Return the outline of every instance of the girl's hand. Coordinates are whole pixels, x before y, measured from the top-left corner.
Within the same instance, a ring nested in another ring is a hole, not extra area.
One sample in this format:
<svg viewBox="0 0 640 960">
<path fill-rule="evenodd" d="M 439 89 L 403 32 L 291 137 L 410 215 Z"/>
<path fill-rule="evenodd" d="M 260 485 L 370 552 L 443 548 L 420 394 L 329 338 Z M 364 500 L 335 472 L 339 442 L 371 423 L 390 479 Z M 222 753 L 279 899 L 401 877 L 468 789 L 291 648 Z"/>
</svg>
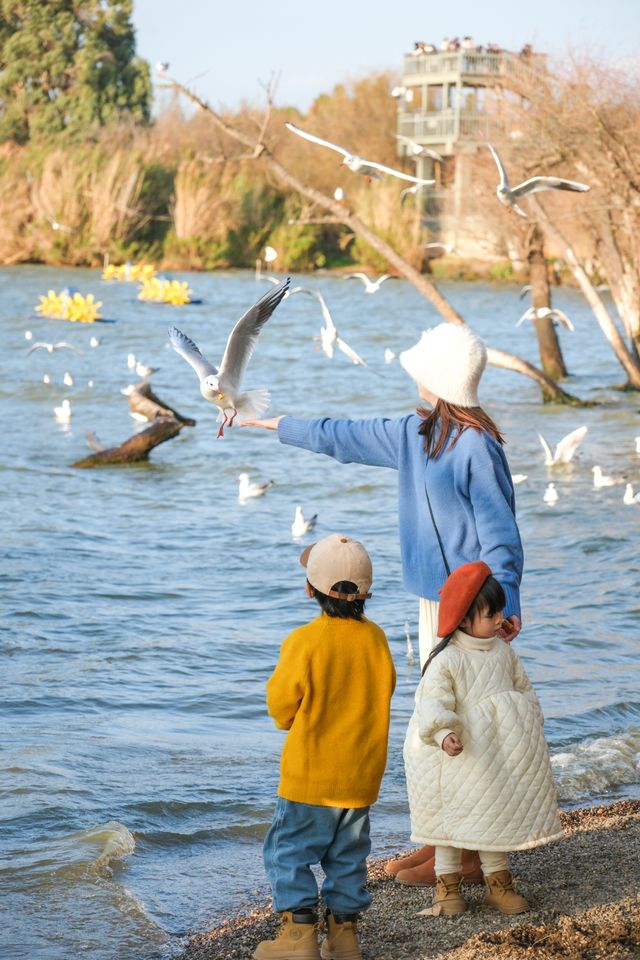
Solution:
<svg viewBox="0 0 640 960">
<path fill-rule="evenodd" d="M 509 632 L 501 628 L 497 632 L 497 636 L 504 640 L 507 643 L 511 643 L 519 633 L 521 630 L 521 619 L 516 615 L 512 615 L 508 618 L 513 625 L 513 631 Z"/>
<path fill-rule="evenodd" d="M 460 754 L 463 750 L 463 745 L 461 741 L 455 733 L 449 733 L 442 743 L 442 748 L 449 756 L 454 757 Z"/>
<path fill-rule="evenodd" d="M 278 417 L 252 420 L 247 420 L 240 423 L 240 427 L 257 427 L 268 430 L 277 430 L 279 422 L 282 418 L 282 416 Z"/>
</svg>

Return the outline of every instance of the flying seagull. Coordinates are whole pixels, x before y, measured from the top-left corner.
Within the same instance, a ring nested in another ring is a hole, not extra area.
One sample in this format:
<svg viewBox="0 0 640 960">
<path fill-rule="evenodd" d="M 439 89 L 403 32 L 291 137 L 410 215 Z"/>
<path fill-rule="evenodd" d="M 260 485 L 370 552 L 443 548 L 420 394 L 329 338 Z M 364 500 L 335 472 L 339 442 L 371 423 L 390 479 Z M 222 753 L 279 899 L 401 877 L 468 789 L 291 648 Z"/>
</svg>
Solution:
<svg viewBox="0 0 640 960">
<path fill-rule="evenodd" d="M 49 223 L 54 231 L 59 231 L 72 233 L 77 231 L 73 228 L 65 225 L 61 223 L 54 218 L 45 213 L 45 218 Z"/>
<path fill-rule="evenodd" d="M 367 363 L 339 336 L 328 307 L 321 292 L 298 287 L 291 293 L 304 293 L 315 298 L 319 302 L 325 325 L 321 329 L 321 342 L 323 351 L 331 360 L 334 352 L 334 344 L 355 364 L 367 367 Z"/>
<path fill-rule="evenodd" d="M 524 313 L 516 323 L 516 327 L 520 326 L 524 321 L 529 320 L 533 321 L 546 318 L 557 319 L 559 323 L 565 326 L 569 331 L 574 332 L 575 328 L 572 322 L 564 312 L 558 309 L 543 307 L 538 309 L 531 307 Z"/>
<path fill-rule="evenodd" d="M 586 426 L 582 426 L 563 437 L 558 443 L 553 454 L 545 438 L 539 432 L 538 437 L 545 453 L 545 466 L 551 466 L 569 463 L 572 459 L 578 447 L 586 435 L 588 429 Z"/>
<path fill-rule="evenodd" d="M 424 181 L 426 182 L 419 183 L 407 188 L 403 189 L 400 194 L 400 199 L 402 203 L 408 195 L 417 195 L 418 192 L 424 189 L 435 181 Z"/>
<path fill-rule="evenodd" d="M 176 352 L 193 367 L 200 381 L 200 391 L 204 398 L 218 406 L 220 412 L 217 420 L 222 420 L 217 436 L 222 438 L 227 422 L 230 428 L 239 412 L 243 418 L 259 417 L 267 408 L 269 401 L 269 393 L 265 388 L 242 393 L 241 382 L 255 347 L 261 329 L 284 297 L 291 279 L 287 278 L 260 298 L 235 325 L 228 338 L 224 354 L 219 369 L 211 364 L 193 341 L 175 327 L 169 328 L 169 339 Z"/>
<path fill-rule="evenodd" d="M 388 166 L 364 159 L 333 143 L 315 136 L 288 122 L 284 124 L 287 129 L 299 136 L 312 142 L 329 148 L 339 153 L 344 157 L 342 163 L 348 167 L 352 172 L 357 173 L 376 179 L 380 179 L 383 173 L 414 183 L 428 185 L 436 182 L 432 180 L 425 180 L 411 176 Z"/>
<path fill-rule="evenodd" d="M 370 294 L 376 293 L 384 282 L 389 279 L 396 279 L 390 275 L 386 274 L 381 275 L 377 280 L 373 281 L 363 272 L 357 272 L 346 275 L 344 279 L 350 279 L 357 278 L 363 282 L 365 289 L 365 293 Z"/>
<path fill-rule="evenodd" d="M 406 136 L 396 134 L 395 138 L 408 146 L 410 154 L 414 157 L 428 157 L 439 163 L 443 163 L 444 161 L 442 156 L 436 151 L 420 144 Z"/>
<path fill-rule="evenodd" d="M 510 187 L 505 167 L 495 149 L 491 144 L 487 143 L 497 166 L 500 176 L 500 183 L 496 189 L 496 195 L 501 203 L 513 210 L 521 216 L 526 218 L 527 214 L 518 206 L 517 201 L 521 198 L 533 193 L 554 189 L 578 192 L 584 192 L 590 190 L 589 186 L 581 183 L 556 177 L 536 176 L 529 179 L 512 188 Z"/>
<path fill-rule="evenodd" d="M 37 342 L 32 345 L 27 352 L 27 356 L 34 351 L 40 349 L 44 349 L 49 353 L 62 349 L 70 349 L 81 355 L 84 352 L 77 347 L 65 341 L 55 342 L 57 343 L 41 342 Z"/>
</svg>

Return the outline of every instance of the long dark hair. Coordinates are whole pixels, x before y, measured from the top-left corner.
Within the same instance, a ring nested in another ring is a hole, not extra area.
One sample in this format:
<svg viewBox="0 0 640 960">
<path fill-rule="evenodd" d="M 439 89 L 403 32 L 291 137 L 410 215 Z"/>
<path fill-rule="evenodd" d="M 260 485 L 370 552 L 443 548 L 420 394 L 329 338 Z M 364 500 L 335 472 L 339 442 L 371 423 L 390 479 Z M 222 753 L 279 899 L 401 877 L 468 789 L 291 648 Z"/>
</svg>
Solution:
<svg viewBox="0 0 640 960">
<path fill-rule="evenodd" d="M 364 621 L 364 614 L 365 600 L 347 600 L 328 596 L 310 585 L 314 596 L 320 606 L 323 613 L 331 617 Z M 341 581 L 334 584 L 331 589 L 337 592 L 347 594 L 358 593 L 358 586 L 350 581 Z"/>
<path fill-rule="evenodd" d="M 447 446 L 451 434 L 455 432 L 451 445 L 452 448 L 464 431 L 470 428 L 488 433 L 496 439 L 500 444 L 504 444 L 504 438 L 492 418 L 479 407 L 461 407 L 438 398 L 432 411 L 422 407 L 418 408 L 417 412 L 422 419 L 418 432 L 425 437 L 425 451 L 430 457 L 437 458 Z"/>
<path fill-rule="evenodd" d="M 506 598 L 503 587 L 493 576 L 489 576 L 485 581 L 461 621 L 467 617 L 472 620 L 479 614 L 486 613 L 491 617 L 505 608 Z M 427 668 L 436 655 L 444 650 L 454 635 L 455 630 L 442 639 L 431 651 L 420 674 L 423 676 Z"/>
</svg>

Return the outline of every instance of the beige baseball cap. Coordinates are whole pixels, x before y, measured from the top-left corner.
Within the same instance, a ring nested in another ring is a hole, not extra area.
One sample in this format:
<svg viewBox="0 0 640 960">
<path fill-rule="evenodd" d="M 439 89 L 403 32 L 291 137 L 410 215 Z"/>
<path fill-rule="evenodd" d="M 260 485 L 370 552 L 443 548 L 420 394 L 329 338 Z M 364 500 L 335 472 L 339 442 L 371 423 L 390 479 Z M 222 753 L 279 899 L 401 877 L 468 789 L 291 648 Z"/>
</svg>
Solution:
<svg viewBox="0 0 640 960">
<path fill-rule="evenodd" d="M 370 558 L 362 543 L 340 534 L 334 534 L 306 548 L 300 556 L 300 563 L 307 569 L 307 578 L 310 584 L 323 594 L 331 597 L 350 601 L 367 599 L 372 595 L 368 592 L 372 582 L 372 566 Z M 354 582 L 357 587 L 357 593 L 345 594 L 332 589 L 335 584 L 342 581 Z"/>
</svg>

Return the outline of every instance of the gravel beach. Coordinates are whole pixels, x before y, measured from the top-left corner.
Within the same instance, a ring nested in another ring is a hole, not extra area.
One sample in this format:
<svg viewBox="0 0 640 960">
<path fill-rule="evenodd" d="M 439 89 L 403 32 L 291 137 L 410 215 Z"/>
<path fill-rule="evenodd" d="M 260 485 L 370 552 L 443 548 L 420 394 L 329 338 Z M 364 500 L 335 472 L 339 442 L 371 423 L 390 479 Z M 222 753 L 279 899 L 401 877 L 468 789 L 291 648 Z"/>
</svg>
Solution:
<svg viewBox="0 0 640 960">
<path fill-rule="evenodd" d="M 491 960 L 519 960 L 525 956 L 541 960 L 615 960 L 640 957 L 640 800 L 635 800 L 576 810 L 561 814 L 566 837 L 554 845 L 512 855 L 512 868 L 520 890 L 533 905 L 529 913 L 509 918 L 481 905 L 482 889 L 478 886 L 465 887 L 471 910 L 457 918 L 415 916 L 430 901 L 433 887 L 404 887 L 384 873 L 384 861 L 371 862 L 368 880 L 374 903 L 359 925 L 365 960 Z M 259 940 L 273 936 L 278 924 L 266 903 L 253 911 L 230 920 L 190 940 L 179 960 L 247 960 Z"/>
</svg>

